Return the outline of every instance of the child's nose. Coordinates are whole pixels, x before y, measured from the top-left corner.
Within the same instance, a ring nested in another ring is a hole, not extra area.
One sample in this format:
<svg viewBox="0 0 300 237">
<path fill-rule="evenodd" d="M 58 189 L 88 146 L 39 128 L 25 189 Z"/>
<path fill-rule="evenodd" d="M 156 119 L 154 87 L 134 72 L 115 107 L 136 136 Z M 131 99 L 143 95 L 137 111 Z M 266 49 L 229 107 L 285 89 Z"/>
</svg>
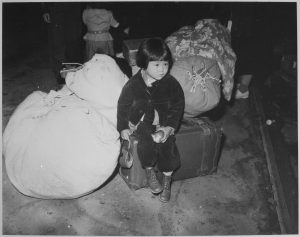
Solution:
<svg viewBox="0 0 300 237">
<path fill-rule="evenodd" d="M 160 65 L 159 68 L 160 71 L 164 71 L 165 69 L 165 65 Z"/>
</svg>

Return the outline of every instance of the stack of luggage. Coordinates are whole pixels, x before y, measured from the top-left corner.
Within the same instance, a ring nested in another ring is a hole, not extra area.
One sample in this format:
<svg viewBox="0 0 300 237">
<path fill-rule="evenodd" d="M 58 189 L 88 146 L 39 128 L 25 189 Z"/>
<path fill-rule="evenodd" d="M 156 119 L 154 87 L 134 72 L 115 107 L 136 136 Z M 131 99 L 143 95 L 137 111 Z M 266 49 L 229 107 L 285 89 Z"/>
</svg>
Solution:
<svg viewBox="0 0 300 237">
<path fill-rule="evenodd" d="M 175 171 L 172 177 L 174 181 L 182 180 L 211 174 L 216 172 L 219 159 L 222 134 L 221 129 L 207 119 L 202 119 L 197 118 L 193 119 L 187 119 L 183 121 L 179 130 L 176 136 L 176 142 L 181 158 L 181 165 L 179 169 Z M 142 167 L 138 157 L 137 150 L 138 140 L 133 136 L 130 137 L 130 142 L 124 141 L 121 154 L 119 161 L 120 165 L 119 172 L 120 175 L 128 185 L 130 189 L 135 190 L 146 187 L 147 183 L 145 171 Z M 158 174 L 158 178 L 162 175 Z"/>
<path fill-rule="evenodd" d="M 181 126 L 176 134 L 176 143 L 180 153 L 181 159 L 181 166 L 173 175 L 173 180 L 181 180 L 214 173 L 217 169 L 221 144 L 222 133 L 220 128 L 207 119 L 201 118 L 201 114 L 210 110 L 217 106 L 220 100 L 222 90 L 225 99 L 230 101 L 234 82 L 233 78 L 236 56 L 231 47 L 230 36 L 230 32 L 216 20 L 210 19 L 199 20 L 194 26 L 186 26 L 181 28 L 165 39 L 170 49 L 174 60 L 174 64 L 170 73 L 178 80 L 182 87 L 185 95 L 185 109 L 183 119 Z M 130 141 L 123 144 L 120 159 L 120 168 L 119 173 L 129 187 L 133 190 L 146 187 L 147 183 L 144 169 L 142 169 L 137 153 L 138 140 L 132 135 Z M 134 47 L 127 40 L 124 50 L 125 57 L 132 64 L 134 61 Z M 134 40 L 136 51 L 142 40 Z M 131 54 L 128 49 L 128 45 L 131 45 Z"/>
</svg>

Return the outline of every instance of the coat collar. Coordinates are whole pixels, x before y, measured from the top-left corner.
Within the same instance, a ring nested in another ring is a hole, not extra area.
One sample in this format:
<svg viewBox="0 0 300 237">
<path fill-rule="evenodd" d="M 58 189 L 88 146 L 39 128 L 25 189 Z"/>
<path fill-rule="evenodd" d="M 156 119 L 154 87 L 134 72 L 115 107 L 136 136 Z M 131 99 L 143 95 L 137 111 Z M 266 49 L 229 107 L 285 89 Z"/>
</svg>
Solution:
<svg viewBox="0 0 300 237">
<path fill-rule="evenodd" d="M 158 80 L 152 83 L 152 86 L 150 88 L 152 87 L 156 87 L 160 85 L 161 83 L 162 85 L 163 80 L 164 82 L 168 74 L 167 74 L 160 80 Z M 138 75 L 140 79 L 142 84 L 147 88 L 149 88 L 146 83 L 145 82 L 142 75 L 142 69 L 140 69 L 138 73 Z"/>
</svg>

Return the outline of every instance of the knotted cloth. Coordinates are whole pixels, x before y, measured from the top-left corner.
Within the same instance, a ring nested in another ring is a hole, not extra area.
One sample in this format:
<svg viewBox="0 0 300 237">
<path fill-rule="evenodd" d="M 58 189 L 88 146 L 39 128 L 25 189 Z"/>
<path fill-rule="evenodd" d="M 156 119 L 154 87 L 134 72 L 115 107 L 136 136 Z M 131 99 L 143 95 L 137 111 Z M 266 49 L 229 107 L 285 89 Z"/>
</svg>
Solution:
<svg viewBox="0 0 300 237">
<path fill-rule="evenodd" d="M 119 133 L 116 128 L 116 119 L 117 101 L 121 90 L 127 79 L 118 67 L 113 59 L 105 55 L 97 55 L 77 71 L 68 73 L 66 79 L 67 85 L 57 92 L 53 90 L 48 93 L 36 91 L 27 96 L 23 102 L 16 108 L 5 129 L 3 136 L 3 151 L 7 174 L 13 185 L 22 193 L 32 197 L 48 199 L 67 199 L 80 197 L 93 191 L 103 184 L 110 176 L 116 168 L 120 151 Z"/>
</svg>

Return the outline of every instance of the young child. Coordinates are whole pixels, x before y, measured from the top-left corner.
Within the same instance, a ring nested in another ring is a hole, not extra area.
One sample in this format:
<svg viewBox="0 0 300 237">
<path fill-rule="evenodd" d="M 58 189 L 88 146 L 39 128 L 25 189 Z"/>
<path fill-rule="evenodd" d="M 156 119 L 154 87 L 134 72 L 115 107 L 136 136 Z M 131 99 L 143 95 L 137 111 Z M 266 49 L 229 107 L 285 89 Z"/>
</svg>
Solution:
<svg viewBox="0 0 300 237">
<path fill-rule="evenodd" d="M 171 193 L 171 176 L 173 171 L 179 168 L 180 164 L 180 160 L 179 153 L 176 146 L 174 132 L 178 127 L 182 117 L 184 109 L 184 94 L 182 88 L 175 78 L 168 73 L 172 65 L 172 57 L 169 48 L 163 40 L 158 38 L 151 38 L 142 42 L 136 57 L 136 61 L 141 70 L 128 81 L 123 88 L 118 102 L 117 123 L 117 128 L 121 135 L 122 139 L 128 140 L 133 131 L 138 140 L 137 151 L 142 167 L 146 169 L 146 173 L 148 185 L 153 193 L 160 193 L 159 199 L 163 202 L 169 202 Z M 163 181 L 162 186 L 157 179 L 156 174 L 153 168 L 155 165 L 164 174 Z M 154 142 L 152 134 L 160 130 L 164 135 L 160 141 Z"/>
<path fill-rule="evenodd" d="M 93 57 L 95 53 L 104 54 L 111 55 L 109 56 L 114 56 L 114 50 L 113 39 L 109 31 L 111 26 L 115 28 L 119 27 L 119 22 L 114 18 L 113 14 L 110 10 L 102 9 L 103 5 L 100 5 L 103 3 L 91 2 L 87 6 L 83 12 L 82 19 L 83 17 L 83 22 L 87 27 L 87 32 L 84 36 L 84 40 L 86 41 L 85 54 L 85 60 L 88 61 Z"/>
</svg>

